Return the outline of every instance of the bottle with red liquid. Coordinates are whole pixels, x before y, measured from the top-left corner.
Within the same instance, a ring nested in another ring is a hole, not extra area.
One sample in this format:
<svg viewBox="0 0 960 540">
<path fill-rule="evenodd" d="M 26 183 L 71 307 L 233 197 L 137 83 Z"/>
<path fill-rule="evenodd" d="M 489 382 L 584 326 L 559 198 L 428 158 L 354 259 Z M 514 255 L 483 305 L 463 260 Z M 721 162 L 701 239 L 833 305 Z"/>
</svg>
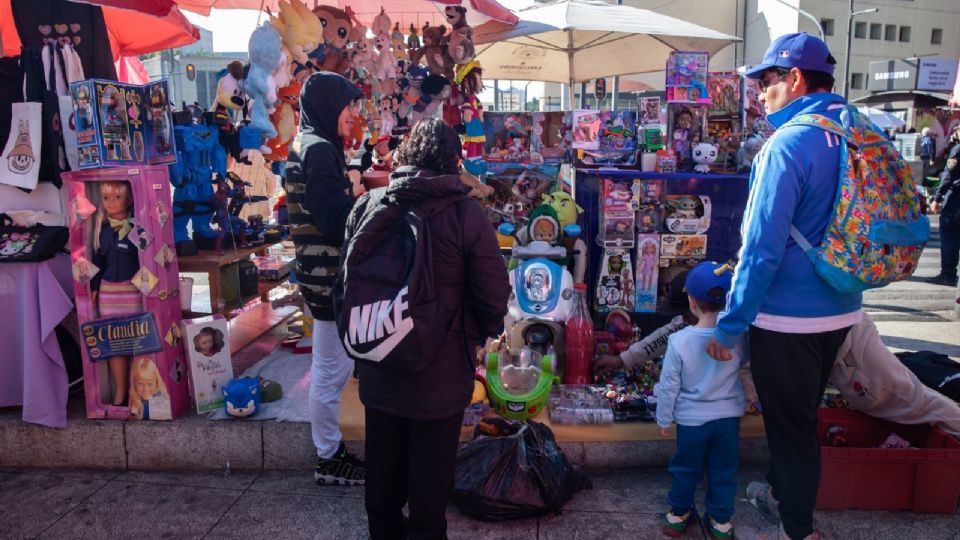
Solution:
<svg viewBox="0 0 960 540">
<path fill-rule="evenodd" d="M 564 343 L 565 363 L 562 384 L 589 384 L 591 380 L 591 363 L 594 351 L 593 323 L 589 313 L 586 297 L 587 285 L 580 283 L 574 285 L 574 309 L 565 326 Z"/>
</svg>

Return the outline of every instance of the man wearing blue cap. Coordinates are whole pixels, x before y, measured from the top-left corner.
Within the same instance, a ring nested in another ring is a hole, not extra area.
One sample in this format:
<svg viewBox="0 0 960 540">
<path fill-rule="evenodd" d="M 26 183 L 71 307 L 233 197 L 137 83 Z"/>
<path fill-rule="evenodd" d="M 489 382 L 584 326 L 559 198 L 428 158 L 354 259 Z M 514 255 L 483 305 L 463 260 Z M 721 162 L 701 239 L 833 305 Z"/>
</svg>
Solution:
<svg viewBox="0 0 960 540">
<path fill-rule="evenodd" d="M 821 538 L 813 526 L 813 510 L 819 485 L 820 455 L 817 433 L 817 409 L 837 353 L 850 327 L 860 321 L 862 294 L 840 294 L 816 274 L 809 258 L 791 237 L 791 225 L 814 245 L 819 244 L 831 219 L 839 180 L 841 138 L 809 125 L 779 128 L 799 114 L 819 114 L 837 121 L 846 104 L 844 98 L 832 93 L 835 61 L 823 40 L 804 33 L 783 35 L 771 44 L 761 64 L 746 70 L 745 76 L 758 80 L 767 119 L 777 130 L 758 153 L 751 171 L 750 192 L 741 228 L 742 244 L 726 313 L 720 317 L 714 339 L 706 346 L 710 355 L 719 360 L 728 359 L 738 338 L 748 332 L 751 369 L 761 405 L 770 454 L 769 486 L 752 489 L 760 507 L 778 509 L 782 524 L 772 531 L 738 530 L 737 538 L 789 538 L 793 540 Z"/>
</svg>

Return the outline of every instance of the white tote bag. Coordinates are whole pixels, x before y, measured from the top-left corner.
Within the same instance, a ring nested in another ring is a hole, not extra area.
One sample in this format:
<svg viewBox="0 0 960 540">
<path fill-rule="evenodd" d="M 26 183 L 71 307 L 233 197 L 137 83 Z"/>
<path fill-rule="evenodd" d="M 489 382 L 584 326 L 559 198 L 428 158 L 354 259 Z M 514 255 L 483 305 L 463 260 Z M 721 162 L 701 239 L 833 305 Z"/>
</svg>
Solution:
<svg viewBox="0 0 960 540">
<path fill-rule="evenodd" d="M 73 104 L 71 98 L 68 94 L 67 96 L 59 96 L 59 102 L 60 118 L 64 143 L 64 147 L 68 164 L 71 171 L 79 171 L 79 163 L 78 148 Z"/>
<path fill-rule="evenodd" d="M 12 114 L 10 134 L 0 162 L 0 183 L 31 190 L 37 186 L 40 166 L 40 150 L 42 131 L 42 104 L 38 102 L 12 103 Z"/>
</svg>

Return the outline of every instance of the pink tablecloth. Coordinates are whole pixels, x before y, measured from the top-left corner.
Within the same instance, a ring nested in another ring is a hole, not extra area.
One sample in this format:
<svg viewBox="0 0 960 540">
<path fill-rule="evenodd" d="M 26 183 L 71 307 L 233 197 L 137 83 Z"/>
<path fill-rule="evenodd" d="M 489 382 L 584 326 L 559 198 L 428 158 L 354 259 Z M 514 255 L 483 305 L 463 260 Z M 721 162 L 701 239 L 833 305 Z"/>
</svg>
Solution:
<svg viewBox="0 0 960 540">
<path fill-rule="evenodd" d="M 54 329 L 57 325 L 73 308 L 70 255 L 60 255 L 52 259 L 38 263 L 0 263 L 0 407 L 23 405 L 22 417 L 24 421 L 52 427 L 66 427 L 66 410 L 68 390 L 68 379 Z"/>
</svg>

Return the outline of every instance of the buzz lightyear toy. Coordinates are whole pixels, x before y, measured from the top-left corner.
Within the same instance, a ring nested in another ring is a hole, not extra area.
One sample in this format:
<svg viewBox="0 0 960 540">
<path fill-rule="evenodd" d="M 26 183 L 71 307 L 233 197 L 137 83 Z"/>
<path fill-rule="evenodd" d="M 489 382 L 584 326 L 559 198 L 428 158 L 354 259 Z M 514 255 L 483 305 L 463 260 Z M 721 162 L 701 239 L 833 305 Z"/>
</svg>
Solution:
<svg viewBox="0 0 960 540">
<path fill-rule="evenodd" d="M 556 379 L 556 356 L 550 353 L 543 355 L 528 347 L 510 349 L 506 348 L 496 352 L 488 353 L 486 359 L 486 388 L 491 408 L 505 418 L 522 421 L 534 417 L 546 407 L 552 386 Z"/>
</svg>

